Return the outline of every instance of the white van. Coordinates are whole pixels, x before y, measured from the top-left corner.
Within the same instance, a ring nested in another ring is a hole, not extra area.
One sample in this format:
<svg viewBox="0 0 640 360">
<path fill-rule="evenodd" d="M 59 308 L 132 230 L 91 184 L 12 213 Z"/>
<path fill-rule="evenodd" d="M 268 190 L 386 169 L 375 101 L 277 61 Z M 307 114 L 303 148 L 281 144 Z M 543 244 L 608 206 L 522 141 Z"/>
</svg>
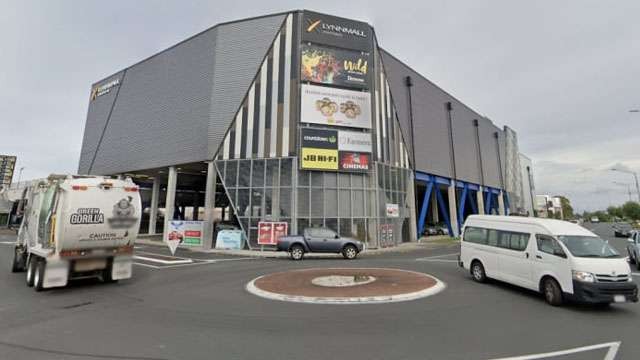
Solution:
<svg viewBox="0 0 640 360">
<path fill-rule="evenodd" d="M 578 225 L 563 221 L 551 219 L 482 215 L 471 215 L 464 223 L 459 265 L 470 271 L 474 281 L 483 282 L 488 278 L 502 281 L 543 293 L 547 302 L 555 306 L 560 305 L 565 299 L 591 303 L 638 302 L 637 286 L 632 280 L 630 267 L 625 259 L 605 241 L 593 233 Z"/>
<path fill-rule="evenodd" d="M 39 291 L 45 288 L 65 286 L 70 278 L 97 276 L 108 282 L 131 277 L 133 249 L 140 225 L 141 201 L 137 185 L 129 178 L 124 179 L 96 176 L 53 175 L 45 180 L 34 182 L 25 192 L 22 202 L 26 205 L 15 248 L 12 272 L 26 271 L 26 283 Z"/>
</svg>

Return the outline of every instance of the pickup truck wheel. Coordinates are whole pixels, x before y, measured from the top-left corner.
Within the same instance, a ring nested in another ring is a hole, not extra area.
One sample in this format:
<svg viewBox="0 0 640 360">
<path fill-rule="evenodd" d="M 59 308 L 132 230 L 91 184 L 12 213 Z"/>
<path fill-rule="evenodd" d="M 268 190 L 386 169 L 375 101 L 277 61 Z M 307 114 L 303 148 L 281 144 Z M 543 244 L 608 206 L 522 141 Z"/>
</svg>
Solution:
<svg viewBox="0 0 640 360">
<path fill-rule="evenodd" d="M 37 257 L 36 257 L 32 255 L 29 259 L 28 261 L 26 277 L 26 282 L 27 286 L 32 287 L 34 284 L 34 275 L 36 271 L 37 261 Z"/>
<path fill-rule="evenodd" d="M 343 249 L 342 253 L 344 258 L 350 260 L 352 260 L 356 258 L 358 254 L 357 249 L 352 245 L 346 245 Z"/>
<path fill-rule="evenodd" d="M 632 253 L 627 249 L 627 251 L 630 265 L 631 264 L 635 264 L 636 262 L 636 261 Z"/>
<path fill-rule="evenodd" d="M 302 246 L 300 245 L 293 245 L 290 250 L 290 255 L 293 260 L 302 260 L 304 256 L 304 250 Z"/>
<path fill-rule="evenodd" d="M 38 259 L 36 262 L 34 277 L 34 287 L 37 292 L 42 291 L 44 288 L 44 282 L 46 262 L 44 259 Z"/>
</svg>

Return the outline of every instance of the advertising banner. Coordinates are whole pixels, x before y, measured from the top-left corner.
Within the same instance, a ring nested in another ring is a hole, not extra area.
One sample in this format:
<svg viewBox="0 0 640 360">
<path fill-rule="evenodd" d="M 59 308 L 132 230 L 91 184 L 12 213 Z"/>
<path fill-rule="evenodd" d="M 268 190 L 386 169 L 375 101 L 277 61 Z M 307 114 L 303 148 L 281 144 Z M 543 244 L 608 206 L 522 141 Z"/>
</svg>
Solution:
<svg viewBox="0 0 640 360">
<path fill-rule="evenodd" d="M 258 244 L 263 245 L 276 245 L 280 237 L 288 235 L 288 223 L 284 222 L 258 222 Z"/>
<path fill-rule="evenodd" d="M 356 152 L 363 152 L 372 153 L 372 139 L 370 133 L 340 130 L 318 129 L 305 127 L 301 129 L 301 147 L 305 148 L 328 149 Z"/>
<path fill-rule="evenodd" d="M 303 24 L 303 41 L 307 41 L 336 46 L 367 51 L 371 51 L 372 45 L 372 32 L 370 26 L 365 23 L 336 17 L 317 13 L 305 10 Z"/>
<path fill-rule="evenodd" d="M 179 245 L 189 245 L 202 246 L 202 239 L 203 221 L 169 221 L 167 234 L 165 240 L 173 255 Z"/>
<path fill-rule="evenodd" d="M 369 153 L 342 152 L 341 150 L 339 154 L 340 158 L 339 166 L 340 170 L 351 171 L 368 171 L 371 165 L 370 163 L 371 158 Z"/>
<path fill-rule="evenodd" d="M 338 150 L 311 148 L 301 148 L 301 168 L 304 169 L 329 170 L 339 170 L 338 161 Z"/>
<path fill-rule="evenodd" d="M 370 133 L 357 132 L 349 131 L 344 131 L 340 130 L 338 133 L 338 150 L 343 151 L 348 151 L 364 153 L 372 153 L 372 138 Z"/>
<path fill-rule="evenodd" d="M 238 250 L 242 248 L 242 236 L 243 234 L 242 230 L 222 230 L 218 232 L 216 239 L 216 243 L 215 245 L 216 249 L 225 249 Z"/>
<path fill-rule="evenodd" d="M 399 218 L 399 206 L 398 204 L 388 203 L 386 205 L 386 217 L 391 218 Z"/>
<path fill-rule="evenodd" d="M 370 56 L 368 52 L 345 50 L 309 44 L 302 44 L 301 57 L 301 80 L 315 83 L 345 86 L 352 87 L 367 88 L 369 84 L 368 72 L 369 68 Z"/>
<path fill-rule="evenodd" d="M 301 98 L 301 122 L 308 123 L 370 129 L 371 127 L 371 102 L 370 93 L 366 92 L 339 89 L 314 85 L 303 84 Z"/>
</svg>

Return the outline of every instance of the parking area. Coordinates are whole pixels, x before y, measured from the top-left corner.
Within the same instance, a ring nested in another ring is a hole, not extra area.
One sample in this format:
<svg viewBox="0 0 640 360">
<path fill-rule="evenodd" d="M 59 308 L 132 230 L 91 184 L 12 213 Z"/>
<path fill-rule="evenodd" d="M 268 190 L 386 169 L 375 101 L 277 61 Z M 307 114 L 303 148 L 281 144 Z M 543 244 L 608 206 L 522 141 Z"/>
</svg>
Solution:
<svg viewBox="0 0 640 360">
<path fill-rule="evenodd" d="M 180 248 L 174 257 L 163 246 L 136 245 L 134 278 L 114 284 L 105 284 L 91 280 L 76 281 L 70 287 L 37 293 L 24 285 L 24 274 L 0 272 L 0 357 L 15 359 L 73 359 L 77 358 L 128 359 L 211 359 L 214 353 L 220 358 L 286 358 L 324 359 L 328 358 L 372 359 L 630 359 L 640 353 L 636 332 L 640 317 L 640 304 L 623 304 L 602 308 L 571 304 L 559 308 L 548 306 L 538 294 L 497 282 L 479 284 L 456 265 L 457 247 L 448 245 L 432 248 L 362 257 L 353 261 L 338 259 L 308 259 L 298 262 L 285 259 L 245 258 L 194 252 Z M 255 296 L 245 291 L 245 284 L 258 276 L 282 271 L 321 267 L 365 267 L 401 269 L 431 274 L 446 284 L 446 289 L 436 295 L 419 300 L 387 304 L 353 305 L 324 305 L 280 302 Z M 10 239 L 0 239 L 0 266 L 8 270 L 10 257 Z M 594 229 L 606 237 L 607 227 Z M 611 239 L 613 244 L 624 244 L 624 239 Z"/>
</svg>

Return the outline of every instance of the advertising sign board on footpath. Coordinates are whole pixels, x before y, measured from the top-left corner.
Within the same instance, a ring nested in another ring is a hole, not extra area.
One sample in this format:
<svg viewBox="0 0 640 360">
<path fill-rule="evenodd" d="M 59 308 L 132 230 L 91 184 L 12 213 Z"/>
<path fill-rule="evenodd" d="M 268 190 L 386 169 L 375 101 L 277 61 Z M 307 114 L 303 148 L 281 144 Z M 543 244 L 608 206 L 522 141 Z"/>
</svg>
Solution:
<svg viewBox="0 0 640 360">
<path fill-rule="evenodd" d="M 218 232 L 215 245 L 216 249 L 238 250 L 242 249 L 242 240 L 243 230 L 222 230 Z"/>
<path fill-rule="evenodd" d="M 288 235 L 288 223 L 284 222 L 272 222 L 262 221 L 258 223 L 258 244 L 263 245 L 276 245 L 280 237 Z"/>
</svg>

